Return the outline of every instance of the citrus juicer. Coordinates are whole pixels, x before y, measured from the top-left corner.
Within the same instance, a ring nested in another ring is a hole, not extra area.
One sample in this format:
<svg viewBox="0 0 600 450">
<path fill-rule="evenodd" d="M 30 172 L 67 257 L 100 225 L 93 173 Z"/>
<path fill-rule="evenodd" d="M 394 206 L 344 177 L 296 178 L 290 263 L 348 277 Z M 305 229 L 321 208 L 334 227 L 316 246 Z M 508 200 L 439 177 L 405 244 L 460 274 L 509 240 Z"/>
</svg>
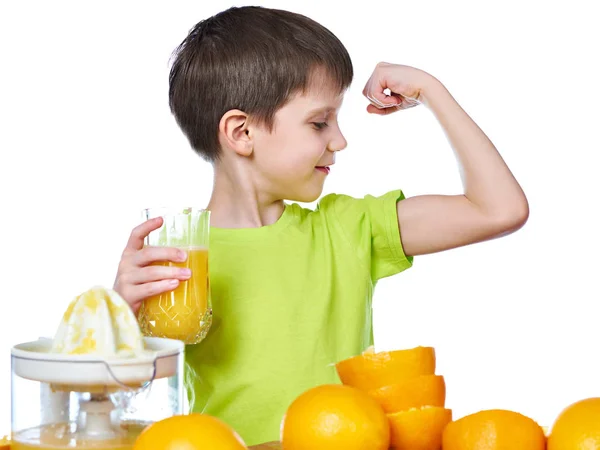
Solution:
<svg viewBox="0 0 600 450">
<path fill-rule="evenodd" d="M 182 369 L 184 345 L 181 341 L 161 338 L 142 337 L 132 312 L 116 293 L 95 287 L 73 301 L 67 310 L 54 339 L 41 338 L 36 341 L 19 344 L 11 349 L 11 377 L 12 399 L 11 450 L 64 449 L 130 450 L 139 434 L 150 423 L 181 413 L 183 409 Z"/>
</svg>

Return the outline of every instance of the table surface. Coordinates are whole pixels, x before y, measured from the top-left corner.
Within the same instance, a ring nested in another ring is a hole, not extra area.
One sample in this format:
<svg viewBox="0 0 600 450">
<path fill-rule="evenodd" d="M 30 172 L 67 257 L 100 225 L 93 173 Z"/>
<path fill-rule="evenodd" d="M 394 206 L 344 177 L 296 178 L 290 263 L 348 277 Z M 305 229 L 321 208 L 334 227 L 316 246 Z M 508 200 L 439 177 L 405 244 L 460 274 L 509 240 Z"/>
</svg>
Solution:
<svg viewBox="0 0 600 450">
<path fill-rule="evenodd" d="M 250 447 L 248 448 L 251 450 L 281 450 L 281 444 L 278 442 L 269 442 L 271 443 L 266 443 Z"/>
<path fill-rule="evenodd" d="M 269 443 L 266 443 L 250 447 L 248 448 L 251 450 L 281 450 L 281 446 L 279 442 L 273 442 Z M 10 448 L 9 445 L 3 445 L 0 441 L 0 450 L 7 450 Z M 0 436 L 0 440 L 1 442 L 1 438 Z"/>
</svg>

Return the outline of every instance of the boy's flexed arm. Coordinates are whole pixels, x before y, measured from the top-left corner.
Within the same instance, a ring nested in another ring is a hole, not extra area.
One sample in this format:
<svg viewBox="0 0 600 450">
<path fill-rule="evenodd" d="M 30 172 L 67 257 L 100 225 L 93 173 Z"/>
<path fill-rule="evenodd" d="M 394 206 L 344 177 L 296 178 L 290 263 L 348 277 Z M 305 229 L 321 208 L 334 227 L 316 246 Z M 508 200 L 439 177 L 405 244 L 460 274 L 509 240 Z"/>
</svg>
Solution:
<svg viewBox="0 0 600 450">
<path fill-rule="evenodd" d="M 412 256 L 437 252 L 499 237 L 515 231 L 524 225 L 529 213 L 527 200 L 521 188 L 493 144 L 439 81 L 427 73 L 413 67 L 379 63 L 362 93 L 372 102 L 367 109 L 372 114 L 388 114 L 423 103 L 432 111 L 444 130 L 457 156 L 464 185 L 464 195 L 427 195 L 411 197 L 399 202 L 397 207 L 402 243 L 406 254 Z M 384 92 L 386 88 L 392 92 L 388 97 Z"/>
</svg>

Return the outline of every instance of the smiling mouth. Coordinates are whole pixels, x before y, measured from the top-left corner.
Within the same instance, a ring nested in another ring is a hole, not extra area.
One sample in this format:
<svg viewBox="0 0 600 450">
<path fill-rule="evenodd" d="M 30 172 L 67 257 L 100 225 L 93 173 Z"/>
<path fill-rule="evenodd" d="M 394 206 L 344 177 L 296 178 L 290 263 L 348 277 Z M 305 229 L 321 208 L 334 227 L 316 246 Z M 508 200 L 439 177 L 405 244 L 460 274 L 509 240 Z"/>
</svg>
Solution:
<svg viewBox="0 0 600 450">
<path fill-rule="evenodd" d="M 331 169 L 330 168 L 329 166 L 316 166 L 315 169 L 324 173 L 327 175 L 329 174 Z"/>
</svg>

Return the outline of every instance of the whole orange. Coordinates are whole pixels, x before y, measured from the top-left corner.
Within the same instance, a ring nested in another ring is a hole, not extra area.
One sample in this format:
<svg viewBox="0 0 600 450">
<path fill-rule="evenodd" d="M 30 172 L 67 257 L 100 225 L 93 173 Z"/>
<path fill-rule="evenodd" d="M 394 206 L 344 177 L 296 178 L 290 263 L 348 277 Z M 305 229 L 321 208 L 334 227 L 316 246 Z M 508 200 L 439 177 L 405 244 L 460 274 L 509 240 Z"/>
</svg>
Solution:
<svg viewBox="0 0 600 450">
<path fill-rule="evenodd" d="M 154 423 L 147 427 L 139 436 L 134 445 L 133 450 L 237 450 L 247 450 L 247 447 L 239 435 L 229 426 L 220 420 L 209 415 L 195 413 L 187 415 L 177 415 Z"/>
<path fill-rule="evenodd" d="M 532 419 L 516 412 L 496 409 L 480 411 L 461 418 L 447 425 L 443 433 L 443 450 L 545 450 L 546 439 L 543 429 Z"/>
<path fill-rule="evenodd" d="M 549 450 L 600 450 L 600 398 L 588 398 L 571 404 L 560 413 L 550 430 L 547 448 Z"/>
<path fill-rule="evenodd" d="M 283 450 L 314 450 L 333 449 L 356 450 L 388 450 L 390 442 L 390 428 L 388 420 L 381 406 L 366 393 L 352 387 L 341 385 L 322 385 L 308 390 L 295 399 L 285 413 L 281 426 L 281 440 Z"/>
</svg>

